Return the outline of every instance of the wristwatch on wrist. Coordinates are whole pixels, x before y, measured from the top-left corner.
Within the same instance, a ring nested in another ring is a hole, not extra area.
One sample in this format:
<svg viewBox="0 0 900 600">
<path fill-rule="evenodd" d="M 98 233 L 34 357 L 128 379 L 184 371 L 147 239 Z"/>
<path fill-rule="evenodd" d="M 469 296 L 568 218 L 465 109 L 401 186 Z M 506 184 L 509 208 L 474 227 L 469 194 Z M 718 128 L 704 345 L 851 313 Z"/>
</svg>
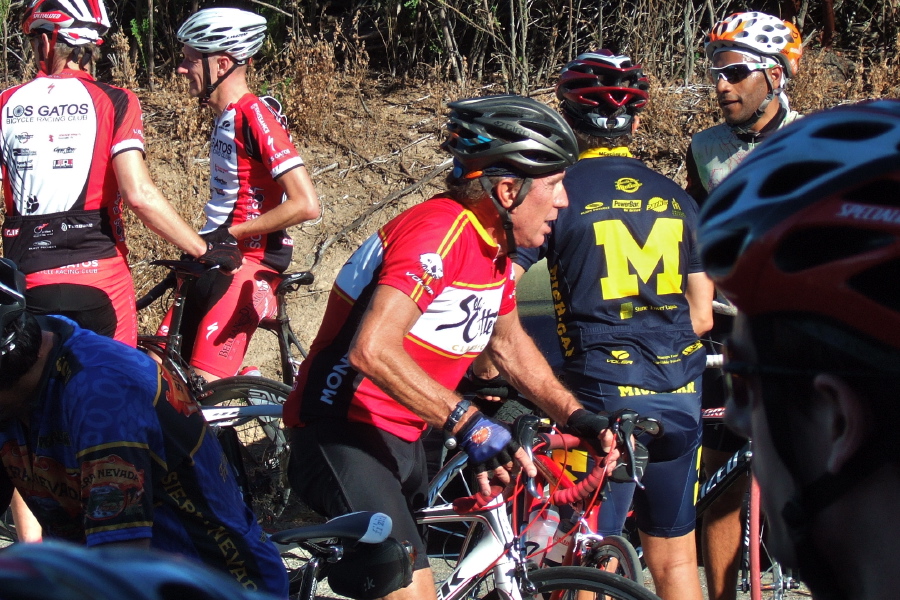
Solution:
<svg viewBox="0 0 900 600">
<path fill-rule="evenodd" d="M 451 432 L 456 426 L 471 406 L 472 404 L 470 400 L 466 399 L 462 399 L 456 406 L 447 419 L 442 429 L 447 432 Z"/>
</svg>

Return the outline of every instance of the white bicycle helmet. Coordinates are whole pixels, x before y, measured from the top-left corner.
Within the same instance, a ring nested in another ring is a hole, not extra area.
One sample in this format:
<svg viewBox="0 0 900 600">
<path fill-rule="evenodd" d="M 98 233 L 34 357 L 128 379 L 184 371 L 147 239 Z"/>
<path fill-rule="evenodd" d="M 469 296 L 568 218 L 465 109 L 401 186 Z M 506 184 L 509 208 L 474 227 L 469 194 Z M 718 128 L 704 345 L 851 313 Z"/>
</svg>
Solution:
<svg viewBox="0 0 900 600">
<path fill-rule="evenodd" d="M 201 10 L 190 17 L 179 29 L 177 36 L 178 41 L 194 49 L 202 54 L 225 52 L 237 62 L 242 64 L 260 49 L 265 39 L 267 26 L 266 18 L 254 13 L 233 8 L 211 8 Z"/>
<path fill-rule="evenodd" d="M 716 24 L 706 38 L 705 51 L 707 58 L 711 61 L 716 51 L 722 48 L 742 48 L 777 60 L 783 68 L 787 78 L 793 78 L 796 74 L 803 51 L 799 30 L 791 23 L 761 12 L 746 12 L 733 14 Z"/>
<path fill-rule="evenodd" d="M 39 31 L 54 32 L 66 42 L 74 46 L 97 42 L 110 28 L 110 22 L 103 0 L 31 0 L 25 12 L 22 26 L 25 33 L 29 35 Z"/>
</svg>

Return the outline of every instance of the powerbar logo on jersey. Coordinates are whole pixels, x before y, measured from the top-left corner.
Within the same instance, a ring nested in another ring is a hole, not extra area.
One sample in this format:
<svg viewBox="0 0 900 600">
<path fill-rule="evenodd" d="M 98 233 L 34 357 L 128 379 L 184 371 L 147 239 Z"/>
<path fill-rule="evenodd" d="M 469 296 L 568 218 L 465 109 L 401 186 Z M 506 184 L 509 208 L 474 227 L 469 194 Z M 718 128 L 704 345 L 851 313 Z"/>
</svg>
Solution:
<svg viewBox="0 0 900 600">
<path fill-rule="evenodd" d="M 52 169 L 68 169 L 73 168 L 73 159 L 57 159 L 53 161 Z"/>
<path fill-rule="evenodd" d="M 262 114 L 258 103 L 252 103 L 251 108 L 255 114 L 258 122 L 263 132 L 267 134 L 271 131 L 270 130 L 267 125 Z"/>
<path fill-rule="evenodd" d="M 636 212 L 641 210 L 642 204 L 642 200 L 628 200 L 620 199 L 618 200 L 613 200 L 612 204 L 612 208 L 625 210 L 627 212 Z"/>
<path fill-rule="evenodd" d="M 76 121 L 87 120 L 90 106 L 86 103 L 76 104 L 42 105 L 38 107 L 18 105 L 14 107 L 6 106 L 5 119 L 6 124 L 41 122 Z"/>
<path fill-rule="evenodd" d="M 615 183 L 615 189 L 627 193 L 636 193 L 642 185 L 641 182 L 633 178 L 626 177 L 618 179 Z"/>
</svg>

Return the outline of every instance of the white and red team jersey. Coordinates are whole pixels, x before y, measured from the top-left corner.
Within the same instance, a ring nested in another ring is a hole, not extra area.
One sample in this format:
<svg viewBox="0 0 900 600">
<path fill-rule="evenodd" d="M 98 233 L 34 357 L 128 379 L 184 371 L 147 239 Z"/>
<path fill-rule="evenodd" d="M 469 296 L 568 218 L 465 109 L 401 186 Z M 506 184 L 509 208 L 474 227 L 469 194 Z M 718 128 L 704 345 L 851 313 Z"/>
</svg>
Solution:
<svg viewBox="0 0 900 600">
<path fill-rule="evenodd" d="M 509 259 L 498 256 L 499 247 L 470 211 L 450 198 L 438 196 L 402 213 L 369 238 L 348 260 L 335 281 L 321 326 L 307 359 L 302 363 L 296 386 L 285 404 L 284 419 L 288 426 L 299 426 L 320 418 L 339 418 L 371 424 L 410 442 L 419 438 L 426 425 L 422 419 L 384 393 L 380 388 L 350 366 L 346 355 L 377 285 L 389 285 L 408 295 L 423 312 L 404 340 L 404 349 L 424 371 L 447 388 L 454 389 L 475 357 L 486 347 L 498 317 L 515 309 L 515 288 Z"/>
<path fill-rule="evenodd" d="M 214 126 L 210 143 L 210 180 L 211 198 L 204 208 L 208 220 L 199 234 L 206 234 L 254 219 L 280 205 L 285 197 L 283 189 L 275 179 L 288 171 L 304 164 L 293 144 L 275 100 L 246 94 L 238 101 L 229 105 L 218 118 Z M 273 232 L 245 238 L 239 241 L 244 257 L 265 265 L 282 273 L 290 264 L 293 242 L 284 229 Z"/>
<path fill-rule="evenodd" d="M 2 235 L 5 256 L 14 260 L 25 274 L 71 265 L 76 271 L 78 266 L 113 257 L 124 258 L 127 253 L 118 187 L 112 164 L 112 158 L 123 151 L 144 150 L 142 115 L 138 99 L 132 92 L 95 81 L 89 73 L 67 69 L 52 76 L 41 75 L 28 83 L 8 89 L 0 95 L 0 158 L 6 214 Z"/>
</svg>

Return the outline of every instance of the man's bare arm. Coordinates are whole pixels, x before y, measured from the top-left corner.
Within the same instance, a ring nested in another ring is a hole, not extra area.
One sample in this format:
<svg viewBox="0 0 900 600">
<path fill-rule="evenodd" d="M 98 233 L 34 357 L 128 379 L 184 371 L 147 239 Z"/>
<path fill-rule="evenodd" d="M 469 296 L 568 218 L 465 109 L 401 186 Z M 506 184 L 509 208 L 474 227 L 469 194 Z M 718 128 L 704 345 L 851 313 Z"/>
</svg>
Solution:
<svg viewBox="0 0 900 600">
<path fill-rule="evenodd" d="M 207 244 L 182 218 L 161 193 L 152 180 L 141 152 L 136 150 L 129 150 L 116 155 L 112 162 L 120 193 L 126 205 L 133 210 L 140 220 L 150 229 L 185 252 L 195 257 L 202 256 L 207 250 Z"/>
<path fill-rule="evenodd" d="M 238 239 L 277 231 L 318 217 L 320 213 L 320 207 L 318 197 L 313 183 L 305 166 L 299 166 L 288 171 L 276 179 L 284 190 L 286 195 L 284 202 L 256 218 L 244 222 L 229 228 L 229 232 Z"/>
<path fill-rule="evenodd" d="M 685 293 L 690 309 L 690 313 L 693 329 L 697 336 L 701 336 L 709 331 L 713 325 L 712 303 L 715 293 L 714 283 L 704 272 L 688 273 L 687 289 Z"/>
<path fill-rule="evenodd" d="M 491 359 L 496 367 L 519 392 L 541 408 L 560 425 L 565 424 L 569 416 L 582 406 L 575 396 L 560 383 L 534 342 L 521 325 L 517 310 L 499 317 L 496 323 L 489 347 Z"/>
<path fill-rule="evenodd" d="M 387 394 L 431 425 L 440 428 L 461 399 L 459 395 L 443 386 L 427 374 L 410 356 L 403 347 L 403 340 L 422 313 L 415 302 L 398 289 L 389 286 L 378 285 L 348 354 L 350 364 L 370 379 Z M 472 407 L 467 416 L 475 412 Z"/>
</svg>

